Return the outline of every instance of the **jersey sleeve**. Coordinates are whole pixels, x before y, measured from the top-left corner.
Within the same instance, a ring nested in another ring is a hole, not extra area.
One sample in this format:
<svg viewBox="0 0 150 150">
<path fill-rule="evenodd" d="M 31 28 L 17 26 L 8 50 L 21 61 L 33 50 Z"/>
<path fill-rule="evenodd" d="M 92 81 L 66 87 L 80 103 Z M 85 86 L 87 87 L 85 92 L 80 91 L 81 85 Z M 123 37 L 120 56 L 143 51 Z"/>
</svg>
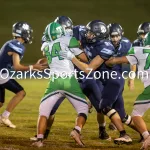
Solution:
<svg viewBox="0 0 150 150">
<path fill-rule="evenodd" d="M 80 45 L 76 38 L 74 37 L 73 36 L 70 40 L 68 48 L 79 48 L 80 46 Z"/>
<path fill-rule="evenodd" d="M 135 51 L 133 47 L 128 51 L 128 53 L 126 57 L 131 65 L 134 65 L 138 63 L 138 60 L 135 55 Z"/>
<path fill-rule="evenodd" d="M 107 60 L 111 57 L 113 56 L 114 52 L 114 47 L 113 46 L 104 44 L 104 45 L 97 47 L 98 51 L 98 54 L 102 59 Z"/>
<path fill-rule="evenodd" d="M 79 54 L 83 53 L 83 50 L 82 50 L 78 48 L 70 48 L 70 49 L 74 54 L 76 56 L 81 55 Z"/>
<path fill-rule="evenodd" d="M 137 58 L 133 55 L 128 55 L 130 56 L 126 56 L 126 57 L 131 65 L 136 65 L 138 63 Z"/>
<path fill-rule="evenodd" d="M 11 42 L 9 43 L 8 44 L 8 45 L 12 52 L 14 52 L 20 55 L 21 57 L 24 53 L 24 49 L 26 49 L 22 46 L 20 45 L 22 44 Z"/>
</svg>

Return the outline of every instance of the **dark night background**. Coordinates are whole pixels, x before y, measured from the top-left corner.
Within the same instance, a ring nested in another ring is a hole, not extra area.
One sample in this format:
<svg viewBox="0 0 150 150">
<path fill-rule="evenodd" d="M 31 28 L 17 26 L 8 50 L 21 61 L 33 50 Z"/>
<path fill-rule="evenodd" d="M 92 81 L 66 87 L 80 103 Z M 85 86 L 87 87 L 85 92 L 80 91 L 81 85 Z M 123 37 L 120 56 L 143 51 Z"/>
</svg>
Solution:
<svg viewBox="0 0 150 150">
<path fill-rule="evenodd" d="M 106 24 L 114 22 L 120 23 L 124 29 L 125 35 L 128 38 L 132 41 L 136 38 L 136 32 L 139 24 L 145 21 L 150 21 L 150 0 L 0 0 L 0 41 L 0 47 L 8 40 L 12 38 L 11 34 L 12 26 L 15 22 L 20 21 L 27 21 L 32 27 L 34 32 L 33 33 L 34 39 L 32 45 L 27 45 L 27 49 L 24 57 L 23 62 L 28 64 L 36 62 L 42 55 L 40 50 L 41 44 L 41 37 L 43 32 L 46 25 L 54 20 L 57 16 L 64 15 L 69 16 L 73 21 L 74 25 L 82 24 L 85 25 L 90 21 L 96 19 L 103 20 Z"/>
</svg>

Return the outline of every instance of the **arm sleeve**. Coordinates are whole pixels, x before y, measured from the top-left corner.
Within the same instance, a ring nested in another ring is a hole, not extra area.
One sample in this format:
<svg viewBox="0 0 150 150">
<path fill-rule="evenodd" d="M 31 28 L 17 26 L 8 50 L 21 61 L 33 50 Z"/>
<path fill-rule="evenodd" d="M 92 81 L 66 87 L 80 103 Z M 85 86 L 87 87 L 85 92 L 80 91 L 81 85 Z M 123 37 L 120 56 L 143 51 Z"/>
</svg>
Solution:
<svg viewBox="0 0 150 150">
<path fill-rule="evenodd" d="M 133 46 L 128 52 L 127 56 L 128 55 L 127 57 L 126 55 L 126 57 L 131 65 L 134 65 L 138 63 L 138 60 L 136 56 L 135 55 L 135 51 Z"/>
<path fill-rule="evenodd" d="M 135 55 L 128 55 L 130 56 L 126 56 L 126 57 L 131 65 L 135 65 L 139 62 L 138 61 Z"/>
<path fill-rule="evenodd" d="M 83 50 L 82 50 L 78 48 L 70 48 L 70 49 L 74 54 L 76 56 L 81 55 L 79 54 L 83 53 Z"/>
</svg>

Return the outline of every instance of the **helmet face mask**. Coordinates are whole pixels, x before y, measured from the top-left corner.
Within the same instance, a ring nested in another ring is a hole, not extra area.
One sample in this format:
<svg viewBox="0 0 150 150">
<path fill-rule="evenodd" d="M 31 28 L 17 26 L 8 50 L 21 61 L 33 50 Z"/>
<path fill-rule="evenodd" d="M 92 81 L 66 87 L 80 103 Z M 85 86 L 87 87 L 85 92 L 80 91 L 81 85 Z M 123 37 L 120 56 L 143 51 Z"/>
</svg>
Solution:
<svg viewBox="0 0 150 150">
<path fill-rule="evenodd" d="M 32 38 L 32 33 L 33 31 L 29 24 L 25 22 L 18 22 L 14 24 L 12 28 L 12 34 L 14 38 L 18 38 L 19 37 L 23 39 L 24 41 L 24 43 L 28 43 L 31 44 L 32 42 L 33 36 Z"/>
</svg>

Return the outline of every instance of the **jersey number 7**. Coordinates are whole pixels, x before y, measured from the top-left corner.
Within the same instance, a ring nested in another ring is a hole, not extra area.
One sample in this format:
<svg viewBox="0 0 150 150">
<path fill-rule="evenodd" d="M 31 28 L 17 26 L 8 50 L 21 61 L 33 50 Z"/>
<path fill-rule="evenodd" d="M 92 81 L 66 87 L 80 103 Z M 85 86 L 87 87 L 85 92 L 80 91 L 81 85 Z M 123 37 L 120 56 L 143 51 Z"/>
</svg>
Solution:
<svg viewBox="0 0 150 150">
<path fill-rule="evenodd" d="M 145 65 L 144 70 L 146 70 L 150 68 L 150 49 L 143 49 L 143 53 L 146 54 L 144 53 L 148 53 L 148 55 L 146 60 L 146 64 Z"/>
</svg>

